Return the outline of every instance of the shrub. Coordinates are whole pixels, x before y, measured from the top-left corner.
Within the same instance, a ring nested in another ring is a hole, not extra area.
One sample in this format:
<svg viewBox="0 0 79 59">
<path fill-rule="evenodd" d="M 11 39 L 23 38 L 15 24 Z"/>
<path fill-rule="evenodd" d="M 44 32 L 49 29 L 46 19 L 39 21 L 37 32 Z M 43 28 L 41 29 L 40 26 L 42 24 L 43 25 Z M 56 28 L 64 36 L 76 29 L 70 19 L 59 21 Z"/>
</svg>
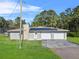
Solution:
<svg viewBox="0 0 79 59">
<path fill-rule="evenodd" d="M 79 37 L 79 32 L 70 32 L 69 31 L 68 36 L 73 37 Z"/>
</svg>

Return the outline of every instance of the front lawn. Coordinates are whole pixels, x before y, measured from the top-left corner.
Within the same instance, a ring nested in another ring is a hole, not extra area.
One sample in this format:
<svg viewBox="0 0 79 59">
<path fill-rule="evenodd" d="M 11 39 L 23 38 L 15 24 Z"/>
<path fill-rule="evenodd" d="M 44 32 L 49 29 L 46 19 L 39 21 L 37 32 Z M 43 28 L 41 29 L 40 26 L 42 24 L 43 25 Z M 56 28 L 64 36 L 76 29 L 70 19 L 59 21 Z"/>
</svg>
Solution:
<svg viewBox="0 0 79 59">
<path fill-rule="evenodd" d="M 79 37 L 68 37 L 68 41 L 69 41 L 73 43 L 79 44 Z"/>
<path fill-rule="evenodd" d="M 23 44 L 22 49 L 18 49 L 19 42 L 17 41 L 10 41 L 9 38 L 2 35 L 0 35 L 0 59 L 60 59 L 60 57 L 55 54 L 55 53 L 51 51 L 47 48 L 42 47 L 41 45 L 41 41 L 23 41 Z"/>
</svg>

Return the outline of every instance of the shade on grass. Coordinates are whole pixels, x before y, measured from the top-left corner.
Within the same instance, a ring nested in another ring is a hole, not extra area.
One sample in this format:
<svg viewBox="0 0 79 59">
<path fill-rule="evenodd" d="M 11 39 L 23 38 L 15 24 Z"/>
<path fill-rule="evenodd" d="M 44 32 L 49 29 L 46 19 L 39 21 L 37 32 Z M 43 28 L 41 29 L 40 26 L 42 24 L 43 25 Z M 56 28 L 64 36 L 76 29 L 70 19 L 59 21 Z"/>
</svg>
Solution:
<svg viewBox="0 0 79 59">
<path fill-rule="evenodd" d="M 2 36 L 0 36 L 0 41 L 1 39 L 0 44 L 0 58 L 3 59 L 60 59 L 60 57 L 56 55 L 56 54 L 52 52 L 47 48 L 42 47 L 41 45 L 41 41 L 23 41 L 23 44 L 22 49 L 18 49 L 18 44 L 19 46 L 18 41 L 11 41 L 7 39 L 9 38 Z M 5 41 L 5 39 L 6 39 L 6 40 Z"/>
<path fill-rule="evenodd" d="M 68 37 L 68 41 L 69 41 L 73 43 L 79 44 L 79 37 Z"/>
</svg>

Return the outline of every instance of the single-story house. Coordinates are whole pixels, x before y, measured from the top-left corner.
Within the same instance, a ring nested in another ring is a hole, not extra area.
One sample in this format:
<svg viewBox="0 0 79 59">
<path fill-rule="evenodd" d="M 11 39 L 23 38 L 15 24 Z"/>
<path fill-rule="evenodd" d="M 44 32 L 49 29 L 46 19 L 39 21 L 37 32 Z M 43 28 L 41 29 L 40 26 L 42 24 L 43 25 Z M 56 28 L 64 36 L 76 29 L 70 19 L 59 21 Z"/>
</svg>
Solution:
<svg viewBox="0 0 79 59">
<path fill-rule="evenodd" d="M 23 39 L 26 40 L 66 40 L 67 38 L 67 34 L 68 30 L 56 28 L 48 27 L 29 27 L 29 25 L 24 25 L 23 28 Z M 18 39 L 16 40 L 20 39 L 20 29 L 14 29 L 12 30 L 8 30 L 9 36 L 11 40 L 15 40 Z"/>
</svg>

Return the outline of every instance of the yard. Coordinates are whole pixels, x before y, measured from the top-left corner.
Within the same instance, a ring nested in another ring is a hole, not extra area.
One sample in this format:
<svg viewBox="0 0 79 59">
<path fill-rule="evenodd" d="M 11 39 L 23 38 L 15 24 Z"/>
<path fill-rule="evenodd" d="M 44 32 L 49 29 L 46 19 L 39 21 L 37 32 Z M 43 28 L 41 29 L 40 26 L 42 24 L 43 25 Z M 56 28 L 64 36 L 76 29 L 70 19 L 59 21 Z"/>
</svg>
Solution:
<svg viewBox="0 0 79 59">
<path fill-rule="evenodd" d="M 19 45 L 18 41 L 10 41 L 9 38 L 4 36 L 5 35 L 0 35 L 0 58 L 3 59 L 62 59 L 60 57 L 55 54 L 55 53 L 50 51 L 50 49 L 42 47 L 41 45 L 41 41 L 23 41 L 23 44 L 22 49 L 18 49 L 18 45 Z"/>
<path fill-rule="evenodd" d="M 52 53 L 50 49 L 42 47 L 41 45 L 41 41 L 23 41 L 23 44 L 22 49 L 18 49 L 19 42 L 17 41 L 10 41 L 9 38 L 3 35 L 0 35 L 0 58 L 3 59 L 62 59 L 57 55 L 56 55 L 54 51 Z M 68 37 L 68 41 L 73 42 L 79 44 L 79 37 Z"/>
<path fill-rule="evenodd" d="M 74 43 L 79 44 L 79 37 L 68 37 L 68 41 Z"/>
</svg>

